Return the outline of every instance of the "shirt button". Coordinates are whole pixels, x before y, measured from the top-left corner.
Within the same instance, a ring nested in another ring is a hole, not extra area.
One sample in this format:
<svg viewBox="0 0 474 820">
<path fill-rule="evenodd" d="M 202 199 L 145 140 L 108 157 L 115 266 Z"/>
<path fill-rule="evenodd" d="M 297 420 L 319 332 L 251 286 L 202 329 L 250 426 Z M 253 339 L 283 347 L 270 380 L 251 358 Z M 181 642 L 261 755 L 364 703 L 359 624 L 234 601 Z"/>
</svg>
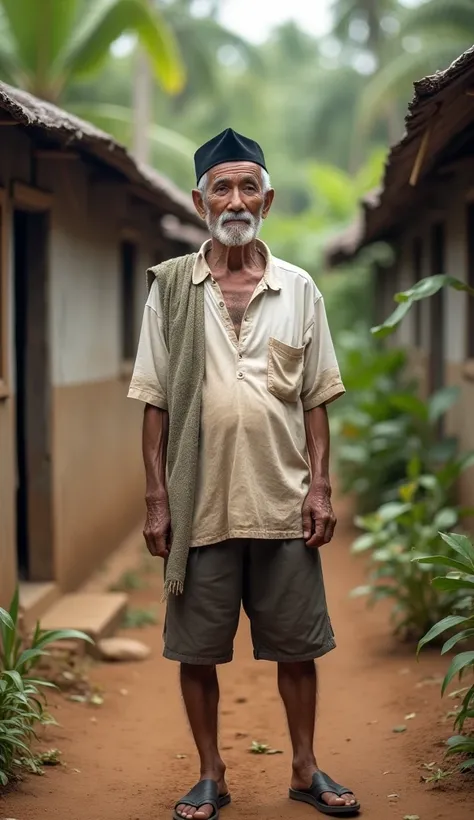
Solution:
<svg viewBox="0 0 474 820">
<path fill-rule="evenodd" d="M 243 358 L 243 356 L 242 352 L 239 352 L 238 354 L 238 358 L 241 359 Z"/>
<path fill-rule="evenodd" d="M 244 377 L 244 373 L 240 371 L 239 371 L 237 375 L 238 379 L 243 379 Z"/>
<path fill-rule="evenodd" d="M 220 301 L 219 304 L 220 307 L 223 308 L 225 306 L 223 301 Z"/>
</svg>

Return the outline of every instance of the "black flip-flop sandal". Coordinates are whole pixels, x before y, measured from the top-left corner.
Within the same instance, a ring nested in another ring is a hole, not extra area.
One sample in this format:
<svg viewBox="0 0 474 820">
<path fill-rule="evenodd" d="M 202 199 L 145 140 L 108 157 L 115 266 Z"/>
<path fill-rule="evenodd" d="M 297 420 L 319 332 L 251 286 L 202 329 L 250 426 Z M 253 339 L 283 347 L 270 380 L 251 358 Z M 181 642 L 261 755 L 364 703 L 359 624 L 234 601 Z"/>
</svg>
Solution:
<svg viewBox="0 0 474 820">
<path fill-rule="evenodd" d="M 352 794 L 351 790 L 344 787 L 335 782 L 333 779 L 323 772 L 318 771 L 313 774 L 311 787 L 307 790 L 297 790 L 290 788 L 289 793 L 290 799 L 307 803 L 315 808 L 320 812 L 326 815 L 338 817 L 339 816 L 354 816 L 359 814 L 361 807 L 359 803 L 343 806 L 331 806 L 321 800 L 322 793 L 331 793 L 341 798 L 344 794 Z"/>
<path fill-rule="evenodd" d="M 177 807 L 180 805 L 187 805 L 192 807 L 198 809 L 205 805 L 211 805 L 214 810 L 209 820 L 218 820 L 220 809 L 228 805 L 231 801 L 231 797 L 229 793 L 225 795 L 219 795 L 217 782 L 207 779 L 199 782 L 182 798 L 175 804 L 173 815 L 173 820 L 185 820 L 182 815 L 177 813 Z"/>
</svg>

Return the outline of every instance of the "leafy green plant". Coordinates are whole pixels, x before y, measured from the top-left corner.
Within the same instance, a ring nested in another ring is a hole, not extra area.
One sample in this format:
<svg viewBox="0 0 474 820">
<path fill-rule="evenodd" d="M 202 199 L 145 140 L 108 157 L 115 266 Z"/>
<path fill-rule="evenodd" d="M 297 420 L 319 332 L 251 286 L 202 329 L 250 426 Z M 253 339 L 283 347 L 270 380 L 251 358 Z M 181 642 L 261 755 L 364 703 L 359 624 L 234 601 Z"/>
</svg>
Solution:
<svg viewBox="0 0 474 820">
<path fill-rule="evenodd" d="M 455 527 L 463 517 L 471 511 L 452 504 L 452 490 L 461 473 L 474 461 L 474 454 L 450 460 L 434 474 L 421 473 L 420 462 L 415 459 L 410 463 L 406 482 L 398 490 L 398 500 L 384 504 L 374 513 L 356 518 L 356 525 L 366 531 L 352 544 L 352 551 L 357 554 L 370 552 L 370 568 L 367 584 L 354 590 L 352 596 L 367 596 L 370 605 L 387 598 L 393 600 L 392 618 L 395 634 L 407 639 L 419 638 L 439 620 L 449 615 L 460 598 L 456 584 L 433 582 L 448 553 L 448 549 L 444 550 L 438 531 Z M 432 558 L 414 562 L 414 556 Z"/>
<path fill-rule="evenodd" d="M 455 454 L 456 441 L 452 439 L 438 440 L 437 427 L 439 420 L 456 400 L 459 392 L 456 388 L 447 388 L 436 393 L 425 402 L 416 396 L 417 385 L 406 377 L 406 354 L 398 349 L 385 349 L 362 335 L 349 333 L 340 338 L 339 352 L 342 374 L 348 394 L 335 410 L 333 422 L 336 444 L 336 459 L 341 491 L 355 494 L 358 512 L 367 512 L 383 503 L 397 498 L 398 488 L 405 479 L 408 464 L 415 458 L 420 462 L 422 471 L 430 472 Z"/>
<path fill-rule="evenodd" d="M 451 613 L 434 625 L 420 641 L 418 645 L 418 653 L 427 644 L 448 631 L 449 635 L 441 650 L 441 654 L 445 654 L 461 644 L 472 644 L 474 637 L 474 545 L 466 536 L 454 533 L 440 533 L 442 539 L 450 549 L 448 554 L 422 555 L 412 559 L 417 565 L 428 567 L 431 572 L 441 565 L 450 571 L 443 577 L 435 577 L 432 582 L 432 587 L 444 594 L 448 593 L 454 596 L 455 605 Z M 474 650 L 468 649 L 457 654 L 453 657 L 442 684 L 441 694 L 444 695 L 449 684 L 456 678 L 462 679 L 468 674 L 474 674 Z M 459 765 L 460 770 L 474 770 L 474 735 L 466 733 L 449 738 L 447 754 L 468 756 Z M 455 719 L 454 729 L 463 732 L 467 721 L 474 719 L 474 682 L 467 690 Z"/>
<path fill-rule="evenodd" d="M 0 607 L 0 785 L 6 786 L 10 779 L 25 769 L 39 773 L 40 767 L 37 758 L 31 750 L 31 743 L 36 736 L 36 726 L 54 723 L 54 719 L 47 712 L 44 691 L 46 687 L 55 688 L 54 684 L 41 678 L 32 676 L 33 669 L 40 659 L 48 654 L 47 647 L 54 643 L 66 639 L 80 639 L 93 643 L 89 636 L 76 630 L 43 631 L 38 624 L 30 641 L 26 641 L 21 633 L 19 619 L 19 594 L 17 588 L 8 611 Z"/>
<path fill-rule="evenodd" d="M 412 287 L 405 291 L 396 293 L 393 299 L 399 304 L 393 312 L 381 325 L 374 327 L 371 331 L 374 336 L 379 338 L 383 338 L 393 333 L 416 302 L 435 295 L 440 290 L 446 287 L 450 287 L 456 290 L 466 292 L 474 297 L 474 289 L 455 277 L 442 274 L 427 277 L 420 280 Z"/>
</svg>

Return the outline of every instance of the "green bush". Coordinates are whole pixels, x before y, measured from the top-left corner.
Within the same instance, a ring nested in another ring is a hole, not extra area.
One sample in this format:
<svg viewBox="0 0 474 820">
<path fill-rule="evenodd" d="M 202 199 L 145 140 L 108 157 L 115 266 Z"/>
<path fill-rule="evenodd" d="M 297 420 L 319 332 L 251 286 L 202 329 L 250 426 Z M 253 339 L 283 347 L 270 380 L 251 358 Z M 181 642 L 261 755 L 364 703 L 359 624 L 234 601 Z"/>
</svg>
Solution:
<svg viewBox="0 0 474 820">
<path fill-rule="evenodd" d="M 453 605 L 451 613 L 435 624 L 419 642 L 418 652 L 429 642 L 438 639 L 445 632 L 452 633 L 441 648 L 441 653 L 445 654 L 460 644 L 470 641 L 471 647 L 474 636 L 474 544 L 465 536 L 453 533 L 448 534 L 440 533 L 441 537 L 449 549 L 448 554 L 432 554 L 417 556 L 412 559 L 419 566 L 427 567 L 432 574 L 440 565 L 451 570 L 445 577 L 435 577 L 432 582 L 432 586 L 441 593 L 453 596 Z M 467 674 L 474 674 L 474 650 L 459 652 L 452 659 L 442 685 L 442 695 L 449 684 L 456 677 L 462 678 Z M 462 770 L 474 770 L 474 736 L 468 733 L 451 737 L 448 743 L 448 754 L 461 754 L 467 756 L 458 767 Z M 467 690 L 454 725 L 455 730 L 462 732 L 466 727 L 466 721 L 474 719 L 474 683 Z"/>
<path fill-rule="evenodd" d="M 0 785 L 6 786 L 11 778 L 19 774 L 25 769 L 38 773 L 40 769 L 37 760 L 30 747 L 31 742 L 36 736 L 35 730 L 38 726 L 53 723 L 53 719 L 46 710 L 43 689 L 47 687 L 55 688 L 53 683 L 31 676 L 32 671 L 40 658 L 48 654 L 46 646 L 61 640 L 73 638 L 92 642 L 88 636 L 75 630 L 42 631 L 38 623 L 31 640 L 27 645 L 20 634 L 19 619 L 19 595 L 17 589 L 8 611 L 0 607 Z"/>
<path fill-rule="evenodd" d="M 383 504 L 376 512 L 356 518 L 356 525 L 365 531 L 351 546 L 354 553 L 370 552 L 370 566 L 367 584 L 354 590 L 352 596 L 367 596 L 370 604 L 386 599 L 393 599 L 392 619 L 395 633 L 406 639 L 418 639 L 439 620 L 449 614 L 459 597 L 457 589 L 432 583 L 437 573 L 436 562 L 413 562 L 413 556 L 442 556 L 444 560 L 448 554 L 447 548 L 443 551 L 438 531 L 454 528 L 470 510 L 463 509 L 452 503 L 453 488 L 461 473 L 474 462 L 474 454 L 460 458 L 453 458 L 434 474 L 421 473 L 421 462 L 416 458 L 410 462 L 407 480 L 398 490 L 398 500 Z"/>
<path fill-rule="evenodd" d="M 363 513 L 374 509 L 383 503 L 397 498 L 400 484 L 405 480 L 407 466 L 415 457 L 420 462 L 422 471 L 430 472 L 448 459 L 452 459 L 456 451 L 456 442 L 453 438 L 438 442 L 437 426 L 440 419 L 456 400 L 459 391 L 455 388 L 447 388 L 436 393 L 425 403 L 416 396 L 417 384 L 406 377 L 406 354 L 399 349 L 385 349 L 365 335 L 356 332 L 343 335 L 339 341 L 339 353 L 343 378 L 348 394 L 334 409 L 333 428 L 336 445 L 336 466 L 341 492 L 355 495 L 357 511 Z"/>
</svg>

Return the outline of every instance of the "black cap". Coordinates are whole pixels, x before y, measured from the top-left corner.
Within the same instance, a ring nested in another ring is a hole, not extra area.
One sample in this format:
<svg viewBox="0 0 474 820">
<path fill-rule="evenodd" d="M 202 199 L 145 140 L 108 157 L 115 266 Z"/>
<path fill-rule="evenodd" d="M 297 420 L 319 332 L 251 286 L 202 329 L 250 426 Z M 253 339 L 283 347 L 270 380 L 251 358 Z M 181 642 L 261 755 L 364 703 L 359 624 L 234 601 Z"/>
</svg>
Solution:
<svg viewBox="0 0 474 820">
<path fill-rule="evenodd" d="M 194 157 L 197 182 L 212 168 L 219 164 L 237 161 L 248 161 L 259 165 L 266 170 L 265 158 L 262 150 L 258 143 L 228 128 L 199 148 L 196 152 Z"/>
</svg>

